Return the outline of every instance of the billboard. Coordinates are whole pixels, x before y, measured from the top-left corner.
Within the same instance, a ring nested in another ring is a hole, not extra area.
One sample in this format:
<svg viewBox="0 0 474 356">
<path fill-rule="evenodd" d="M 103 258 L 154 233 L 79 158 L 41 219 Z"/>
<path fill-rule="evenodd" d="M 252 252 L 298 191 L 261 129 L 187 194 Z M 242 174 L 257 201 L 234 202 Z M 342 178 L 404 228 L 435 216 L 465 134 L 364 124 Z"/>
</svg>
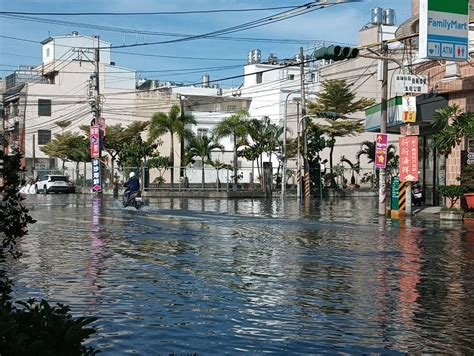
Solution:
<svg viewBox="0 0 474 356">
<path fill-rule="evenodd" d="M 407 136 L 399 138 L 399 148 L 400 152 L 399 165 L 399 174 L 400 182 L 415 182 L 419 180 L 418 173 L 419 168 L 418 149 L 418 136 Z"/>
<path fill-rule="evenodd" d="M 441 59 L 453 61 L 466 61 L 468 57 L 469 23 L 469 0 L 456 0 L 452 1 L 446 0 L 420 0 L 420 15 L 419 48 L 420 58 L 437 59 Z"/>
<path fill-rule="evenodd" d="M 99 126 L 97 125 L 92 125 L 90 128 L 90 142 L 91 158 L 99 158 L 100 156 L 100 135 Z"/>
<path fill-rule="evenodd" d="M 376 137 L 376 155 L 375 164 L 376 168 L 386 168 L 387 160 L 387 154 L 388 138 L 387 134 L 377 134 Z"/>
</svg>

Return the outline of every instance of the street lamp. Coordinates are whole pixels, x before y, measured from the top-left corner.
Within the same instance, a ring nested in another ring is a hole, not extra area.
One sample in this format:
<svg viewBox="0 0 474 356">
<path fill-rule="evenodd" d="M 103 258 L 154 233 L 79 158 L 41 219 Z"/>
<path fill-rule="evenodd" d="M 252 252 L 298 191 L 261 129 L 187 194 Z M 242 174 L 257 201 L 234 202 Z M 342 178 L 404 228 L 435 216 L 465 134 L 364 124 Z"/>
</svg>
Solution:
<svg viewBox="0 0 474 356">
<path fill-rule="evenodd" d="M 285 111 L 283 127 L 284 128 L 283 137 L 283 167 L 281 187 L 281 195 L 282 201 L 286 195 L 286 181 L 287 159 L 287 125 L 288 117 L 287 119 L 288 105 L 288 100 L 290 96 L 292 94 L 300 92 L 300 88 L 296 90 L 290 91 L 287 95 L 285 101 Z M 299 156 L 299 151 L 298 154 Z"/>
</svg>

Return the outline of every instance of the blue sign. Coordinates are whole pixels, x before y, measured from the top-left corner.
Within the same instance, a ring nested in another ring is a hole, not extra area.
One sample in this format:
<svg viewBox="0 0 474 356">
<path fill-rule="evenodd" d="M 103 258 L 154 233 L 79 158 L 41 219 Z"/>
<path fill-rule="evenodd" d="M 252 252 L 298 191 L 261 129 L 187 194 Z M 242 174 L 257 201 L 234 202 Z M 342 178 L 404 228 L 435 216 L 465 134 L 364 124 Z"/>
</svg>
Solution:
<svg viewBox="0 0 474 356">
<path fill-rule="evenodd" d="M 93 159 L 92 162 L 92 191 L 97 193 L 102 192 L 101 170 L 101 163 L 99 159 Z"/>
<path fill-rule="evenodd" d="M 453 61 L 464 61 L 468 59 L 469 31 L 469 27 L 468 8 L 469 4 L 468 0 L 458 0 L 454 1 L 442 0 L 420 0 L 420 58 L 441 59 Z"/>
</svg>

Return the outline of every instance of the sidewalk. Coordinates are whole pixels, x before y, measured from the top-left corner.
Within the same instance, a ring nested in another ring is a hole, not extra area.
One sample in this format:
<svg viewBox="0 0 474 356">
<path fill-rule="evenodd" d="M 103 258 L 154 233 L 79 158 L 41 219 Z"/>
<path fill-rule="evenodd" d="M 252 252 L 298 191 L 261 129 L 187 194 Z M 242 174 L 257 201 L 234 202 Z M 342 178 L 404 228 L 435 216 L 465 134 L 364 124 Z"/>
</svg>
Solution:
<svg viewBox="0 0 474 356">
<path fill-rule="evenodd" d="M 441 210 L 441 206 L 422 206 L 418 207 L 413 207 L 413 216 L 424 218 L 439 218 L 439 215 Z"/>
</svg>

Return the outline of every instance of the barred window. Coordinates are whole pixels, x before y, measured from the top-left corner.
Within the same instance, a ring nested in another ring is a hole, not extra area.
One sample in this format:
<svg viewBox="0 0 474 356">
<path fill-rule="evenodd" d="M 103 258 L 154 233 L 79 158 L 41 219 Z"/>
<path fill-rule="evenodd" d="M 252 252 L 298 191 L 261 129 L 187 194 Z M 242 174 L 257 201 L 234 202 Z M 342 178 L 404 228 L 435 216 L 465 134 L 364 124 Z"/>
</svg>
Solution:
<svg viewBox="0 0 474 356">
<path fill-rule="evenodd" d="M 38 116 L 51 116 L 51 100 L 45 99 L 38 99 Z"/>
<path fill-rule="evenodd" d="M 197 137 L 201 138 L 202 137 L 207 136 L 208 138 L 209 134 L 209 129 L 203 128 L 198 128 L 197 131 Z"/>
<path fill-rule="evenodd" d="M 44 145 L 50 142 L 51 138 L 51 130 L 38 130 L 38 145 Z"/>
</svg>

